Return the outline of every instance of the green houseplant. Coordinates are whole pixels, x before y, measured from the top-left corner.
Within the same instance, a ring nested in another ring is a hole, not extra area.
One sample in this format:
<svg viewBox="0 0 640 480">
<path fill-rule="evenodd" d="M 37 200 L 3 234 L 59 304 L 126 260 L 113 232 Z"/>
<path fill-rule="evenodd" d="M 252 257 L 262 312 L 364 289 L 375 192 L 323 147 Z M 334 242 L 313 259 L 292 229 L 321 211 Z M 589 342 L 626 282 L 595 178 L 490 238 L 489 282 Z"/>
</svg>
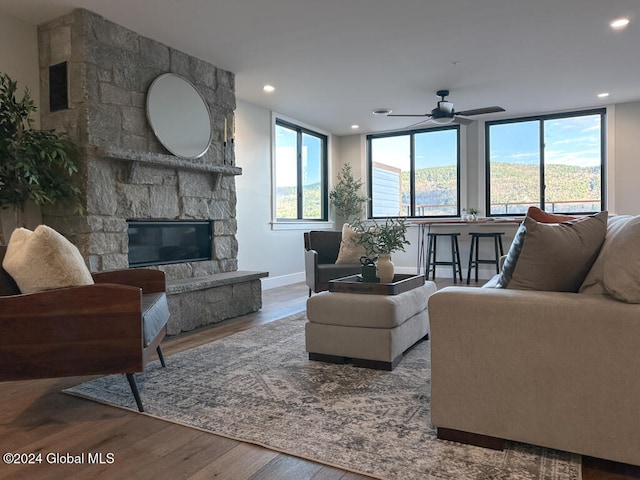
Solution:
<svg viewBox="0 0 640 480">
<path fill-rule="evenodd" d="M 71 203 L 80 210 L 80 190 L 75 180 L 78 169 L 80 155 L 77 146 L 64 134 L 53 131 L 36 130 L 33 126 L 34 122 L 32 115 L 37 109 L 27 87 L 20 101 L 16 97 L 17 83 L 6 74 L 0 74 L 0 208 L 14 208 L 17 226 L 24 226 L 24 209 L 26 201 L 32 201 L 39 206 L 61 202 Z"/>
<path fill-rule="evenodd" d="M 330 193 L 329 197 L 338 214 L 348 223 L 352 217 L 358 219 L 362 213 L 363 207 L 368 200 L 366 196 L 361 195 L 362 181 L 353 177 L 352 168 L 349 163 L 345 163 L 342 168 L 337 177 L 338 181 Z"/>
<path fill-rule="evenodd" d="M 355 240 L 356 244 L 363 246 L 366 254 L 368 258 L 377 257 L 378 275 L 382 283 L 388 283 L 393 281 L 394 273 L 394 266 L 391 260 L 391 253 L 398 251 L 405 251 L 405 245 L 411 244 L 406 238 L 407 229 L 406 220 L 403 218 L 387 218 L 383 223 L 379 223 L 374 219 L 366 223 L 356 219 L 352 227 L 356 232 Z"/>
</svg>

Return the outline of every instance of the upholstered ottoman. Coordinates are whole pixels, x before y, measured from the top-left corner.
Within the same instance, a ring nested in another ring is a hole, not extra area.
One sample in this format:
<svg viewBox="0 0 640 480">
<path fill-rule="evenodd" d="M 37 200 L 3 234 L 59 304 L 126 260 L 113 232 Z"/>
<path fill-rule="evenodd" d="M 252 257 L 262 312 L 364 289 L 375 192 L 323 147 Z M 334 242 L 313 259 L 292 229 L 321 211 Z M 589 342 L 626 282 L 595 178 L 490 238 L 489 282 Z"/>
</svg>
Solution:
<svg viewBox="0 0 640 480">
<path fill-rule="evenodd" d="M 427 281 L 424 285 L 396 295 L 372 295 L 336 292 L 323 292 L 308 299 L 307 304 L 307 315 L 308 321 L 305 326 L 306 342 L 306 349 L 309 354 L 309 359 L 337 363 L 351 362 L 357 366 L 387 370 L 392 370 L 400 361 L 404 351 L 429 334 L 429 324 L 427 306 L 429 296 L 437 291 L 434 282 Z"/>
</svg>

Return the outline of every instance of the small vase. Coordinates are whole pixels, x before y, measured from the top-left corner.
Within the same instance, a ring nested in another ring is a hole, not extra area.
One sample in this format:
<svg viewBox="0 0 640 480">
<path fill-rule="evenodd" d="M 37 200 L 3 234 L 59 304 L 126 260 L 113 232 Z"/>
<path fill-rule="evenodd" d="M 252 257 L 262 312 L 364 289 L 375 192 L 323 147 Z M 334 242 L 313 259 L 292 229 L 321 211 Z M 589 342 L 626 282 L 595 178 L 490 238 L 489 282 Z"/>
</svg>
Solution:
<svg viewBox="0 0 640 480">
<path fill-rule="evenodd" d="M 391 254 L 380 254 L 377 263 L 378 270 L 378 274 L 381 283 L 392 283 L 394 276 L 394 265 L 391 261 Z"/>
</svg>

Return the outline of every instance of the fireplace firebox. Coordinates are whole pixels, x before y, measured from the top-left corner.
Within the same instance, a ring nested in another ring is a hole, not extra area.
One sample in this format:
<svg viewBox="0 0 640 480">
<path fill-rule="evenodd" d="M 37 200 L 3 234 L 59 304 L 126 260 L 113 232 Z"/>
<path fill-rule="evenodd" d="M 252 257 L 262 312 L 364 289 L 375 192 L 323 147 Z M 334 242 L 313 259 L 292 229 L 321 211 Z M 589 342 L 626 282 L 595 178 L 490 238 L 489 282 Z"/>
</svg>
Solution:
<svg viewBox="0 0 640 480">
<path fill-rule="evenodd" d="M 187 262 L 211 260 L 212 256 L 212 223 L 207 221 L 148 221 L 128 220 L 128 258 L 130 267 L 136 267 Z"/>
</svg>

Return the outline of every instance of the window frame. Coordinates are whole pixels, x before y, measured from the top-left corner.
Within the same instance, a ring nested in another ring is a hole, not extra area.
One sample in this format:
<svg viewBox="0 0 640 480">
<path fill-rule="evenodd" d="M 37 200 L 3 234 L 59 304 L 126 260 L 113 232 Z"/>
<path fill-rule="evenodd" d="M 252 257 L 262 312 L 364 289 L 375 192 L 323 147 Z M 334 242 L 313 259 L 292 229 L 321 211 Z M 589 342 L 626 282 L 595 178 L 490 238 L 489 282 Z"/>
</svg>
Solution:
<svg viewBox="0 0 640 480">
<path fill-rule="evenodd" d="M 536 206 L 544 210 L 545 206 L 545 121 L 557 119 L 580 117 L 592 115 L 600 115 L 600 211 L 606 210 L 607 150 L 606 138 L 607 120 L 607 109 L 603 107 L 583 110 L 538 115 L 508 119 L 503 119 L 485 122 L 484 148 L 485 166 L 485 210 L 487 217 L 511 217 L 518 214 L 509 213 L 499 214 L 491 214 L 491 183 L 490 130 L 491 126 L 537 121 L 539 125 L 539 136 L 538 141 L 540 156 L 539 160 L 540 176 L 539 180 L 540 186 L 540 201 Z M 598 212 L 565 212 L 555 211 L 552 213 L 575 215 L 588 215 Z"/>
<path fill-rule="evenodd" d="M 273 198 L 273 224 L 298 223 L 308 223 L 328 222 L 329 217 L 328 213 L 329 197 L 328 193 L 329 141 L 329 136 L 313 129 L 290 120 L 284 119 L 279 116 L 275 116 L 273 126 L 273 180 L 272 184 Z M 277 144 L 275 136 L 276 129 L 278 126 L 293 130 L 296 134 L 296 164 L 297 168 L 296 191 L 296 208 L 297 218 L 278 217 L 277 212 L 277 190 L 278 186 L 276 182 L 277 160 Z M 303 206 L 303 190 L 304 192 L 302 165 L 302 140 L 303 134 L 309 135 L 319 139 L 321 142 L 321 168 L 322 170 L 320 178 L 321 185 L 320 189 L 321 199 L 320 210 L 321 208 L 321 218 L 305 218 Z"/>
<path fill-rule="evenodd" d="M 461 125 L 457 124 L 450 124 L 437 127 L 423 128 L 366 135 L 367 184 L 369 195 L 367 217 L 371 219 L 391 218 L 422 219 L 453 218 L 460 217 L 461 213 L 462 191 L 462 156 L 461 152 L 462 146 L 462 132 Z M 449 215 L 416 215 L 415 208 L 415 172 L 416 158 L 415 137 L 417 134 L 453 130 L 456 132 L 456 213 Z M 373 161 L 372 140 L 381 138 L 400 137 L 403 136 L 409 136 L 410 160 L 410 211 L 408 216 L 373 216 Z"/>
</svg>

